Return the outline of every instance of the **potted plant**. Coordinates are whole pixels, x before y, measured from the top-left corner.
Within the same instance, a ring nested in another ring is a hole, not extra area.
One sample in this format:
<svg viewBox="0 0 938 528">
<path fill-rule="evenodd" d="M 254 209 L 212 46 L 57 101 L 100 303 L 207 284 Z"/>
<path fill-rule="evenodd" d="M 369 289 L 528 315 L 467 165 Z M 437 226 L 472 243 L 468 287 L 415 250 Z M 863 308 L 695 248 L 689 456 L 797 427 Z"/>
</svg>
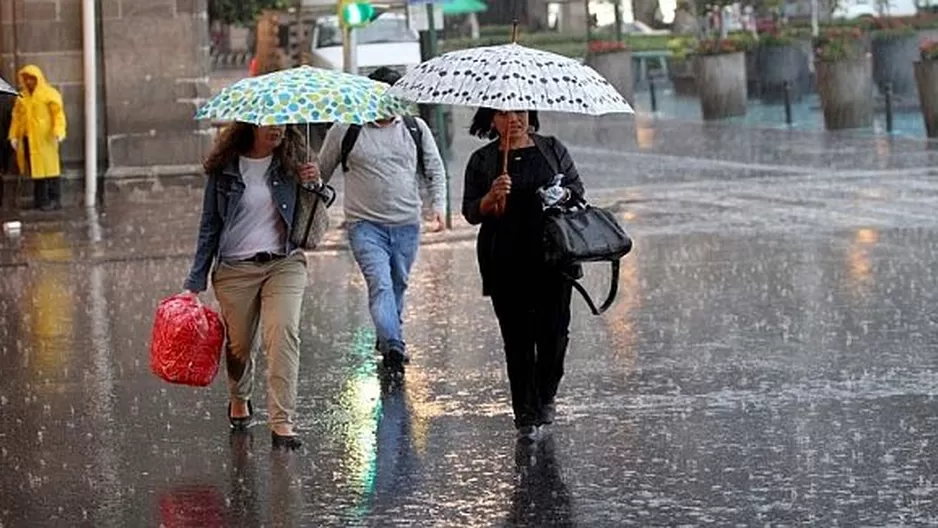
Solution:
<svg viewBox="0 0 938 528">
<path fill-rule="evenodd" d="M 792 100 L 799 100 L 808 89 L 807 84 L 808 57 L 796 42 L 792 30 L 774 28 L 770 31 L 761 33 L 759 37 L 759 82 L 762 99 L 768 102 L 778 102 L 784 99 L 786 82 L 789 87 Z"/>
<path fill-rule="evenodd" d="M 634 79 L 632 69 L 632 59 L 630 50 L 624 43 L 613 40 L 591 40 L 588 44 L 586 63 L 609 81 L 629 103 L 634 103 Z"/>
<path fill-rule="evenodd" d="M 689 57 L 696 45 L 696 39 L 689 36 L 683 36 L 669 39 L 667 46 L 671 54 L 668 61 L 668 68 L 670 77 L 674 88 L 675 94 L 685 96 L 692 96 L 697 94 L 696 89 L 696 85 L 693 68 L 693 60 L 689 60 Z"/>
<path fill-rule="evenodd" d="M 735 43 L 745 54 L 745 64 L 747 84 L 747 97 L 754 97 L 758 95 L 759 91 L 759 58 L 758 54 L 759 50 L 759 44 L 757 35 L 748 31 L 735 31 L 728 34 L 727 38 Z"/>
<path fill-rule="evenodd" d="M 914 96 L 915 90 L 915 81 L 912 64 L 918 59 L 919 54 L 917 33 L 915 28 L 900 18 L 882 17 L 874 19 L 871 37 L 871 46 L 873 69 L 873 78 L 880 93 L 885 95 L 887 86 L 891 86 L 892 94 L 900 96 Z"/>
<path fill-rule="evenodd" d="M 703 119 L 708 120 L 745 115 L 747 110 L 747 89 L 745 49 L 741 41 L 728 38 L 711 38 L 699 41 L 694 53 L 694 68 L 697 91 L 700 98 Z"/>
<path fill-rule="evenodd" d="M 816 39 L 815 62 L 818 90 L 823 110 L 826 128 L 830 130 L 869 127 L 873 121 L 873 91 L 872 62 L 867 48 L 863 30 L 857 27 L 851 28 L 830 28 Z"/>
<path fill-rule="evenodd" d="M 924 41 L 920 48 L 920 60 L 915 63 L 914 70 L 922 112 L 928 137 L 933 138 L 938 137 L 938 39 Z"/>
</svg>

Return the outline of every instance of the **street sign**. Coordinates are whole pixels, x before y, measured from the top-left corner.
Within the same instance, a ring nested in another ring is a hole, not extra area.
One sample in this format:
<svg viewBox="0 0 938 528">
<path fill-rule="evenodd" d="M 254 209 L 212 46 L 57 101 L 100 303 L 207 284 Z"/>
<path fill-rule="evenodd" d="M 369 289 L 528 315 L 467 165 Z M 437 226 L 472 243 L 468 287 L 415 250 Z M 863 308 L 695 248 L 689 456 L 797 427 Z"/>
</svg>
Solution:
<svg viewBox="0 0 938 528">
<path fill-rule="evenodd" d="M 425 31 L 429 30 L 428 17 L 428 4 L 433 4 L 432 7 L 434 14 L 434 27 L 441 29 L 444 27 L 444 21 L 443 12 L 441 4 L 446 2 L 437 2 L 422 0 L 408 0 L 407 9 L 409 27 L 413 30 L 418 31 Z"/>
</svg>

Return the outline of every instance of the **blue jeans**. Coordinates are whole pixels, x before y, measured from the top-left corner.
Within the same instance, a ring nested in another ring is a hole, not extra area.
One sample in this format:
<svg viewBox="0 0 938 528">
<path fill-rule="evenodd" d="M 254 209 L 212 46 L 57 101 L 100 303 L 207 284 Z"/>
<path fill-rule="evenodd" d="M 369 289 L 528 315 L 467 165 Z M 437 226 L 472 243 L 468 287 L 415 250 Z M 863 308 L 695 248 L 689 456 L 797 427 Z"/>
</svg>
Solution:
<svg viewBox="0 0 938 528">
<path fill-rule="evenodd" d="M 407 289 L 409 274 L 418 250 L 420 229 L 419 224 L 397 225 L 387 225 L 364 221 L 358 221 L 349 225 L 348 232 L 351 249 L 366 281 L 368 289 L 370 313 L 375 326 L 381 352 L 386 354 L 390 347 L 395 347 L 404 353 L 404 344 L 401 325 L 404 306 L 404 294 Z"/>
</svg>

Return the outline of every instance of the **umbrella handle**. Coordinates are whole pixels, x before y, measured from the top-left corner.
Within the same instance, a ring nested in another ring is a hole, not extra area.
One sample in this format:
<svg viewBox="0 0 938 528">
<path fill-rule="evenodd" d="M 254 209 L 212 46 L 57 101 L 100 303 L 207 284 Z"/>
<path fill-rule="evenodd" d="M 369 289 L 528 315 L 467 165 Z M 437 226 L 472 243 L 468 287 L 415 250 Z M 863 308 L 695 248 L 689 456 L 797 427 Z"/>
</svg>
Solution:
<svg viewBox="0 0 938 528">
<path fill-rule="evenodd" d="M 502 166 L 502 170 L 500 174 L 508 174 L 508 163 L 510 146 L 510 142 L 507 139 L 502 142 L 504 151 L 503 154 Z"/>
</svg>

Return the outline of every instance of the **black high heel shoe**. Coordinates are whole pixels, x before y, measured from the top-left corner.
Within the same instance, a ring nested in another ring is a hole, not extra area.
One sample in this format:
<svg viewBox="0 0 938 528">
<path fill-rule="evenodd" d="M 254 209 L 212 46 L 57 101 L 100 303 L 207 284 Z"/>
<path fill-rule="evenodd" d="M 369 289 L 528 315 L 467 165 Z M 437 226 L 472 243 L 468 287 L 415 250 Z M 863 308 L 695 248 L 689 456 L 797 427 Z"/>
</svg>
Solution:
<svg viewBox="0 0 938 528">
<path fill-rule="evenodd" d="M 247 402 L 248 410 L 248 415 L 244 417 L 231 417 L 231 411 L 232 405 L 229 401 L 228 408 L 228 418 L 232 429 L 238 431 L 243 431 L 247 429 L 252 425 L 253 419 L 253 408 L 252 403 L 249 399 Z"/>
<path fill-rule="evenodd" d="M 290 451 L 299 449 L 304 443 L 295 435 L 279 435 L 272 431 L 271 433 L 272 445 L 272 449 L 276 450 L 278 449 L 282 449 Z"/>
</svg>

